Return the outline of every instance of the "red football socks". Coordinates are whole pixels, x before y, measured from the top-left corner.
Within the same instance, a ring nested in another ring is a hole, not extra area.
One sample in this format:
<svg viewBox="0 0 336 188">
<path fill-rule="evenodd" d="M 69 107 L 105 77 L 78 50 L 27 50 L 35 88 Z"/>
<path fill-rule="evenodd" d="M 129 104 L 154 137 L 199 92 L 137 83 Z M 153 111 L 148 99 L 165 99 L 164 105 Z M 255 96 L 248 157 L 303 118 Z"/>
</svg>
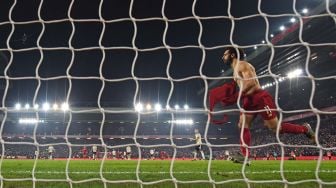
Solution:
<svg viewBox="0 0 336 188">
<path fill-rule="evenodd" d="M 282 122 L 284 123 L 281 123 L 281 128 L 280 133 L 286 133 L 301 134 L 306 133 L 308 131 L 306 127 L 304 126 L 299 125 L 291 123 L 286 122 Z"/>
<path fill-rule="evenodd" d="M 251 138 L 250 130 L 248 128 L 244 128 L 243 131 L 243 139 L 244 143 L 248 146 L 250 146 Z M 243 155 L 243 156 L 247 156 L 249 157 L 250 153 L 249 155 L 249 151 L 248 148 L 244 147 L 243 148 L 243 143 L 241 139 L 240 138 L 240 143 L 241 147 L 240 148 Z"/>
</svg>

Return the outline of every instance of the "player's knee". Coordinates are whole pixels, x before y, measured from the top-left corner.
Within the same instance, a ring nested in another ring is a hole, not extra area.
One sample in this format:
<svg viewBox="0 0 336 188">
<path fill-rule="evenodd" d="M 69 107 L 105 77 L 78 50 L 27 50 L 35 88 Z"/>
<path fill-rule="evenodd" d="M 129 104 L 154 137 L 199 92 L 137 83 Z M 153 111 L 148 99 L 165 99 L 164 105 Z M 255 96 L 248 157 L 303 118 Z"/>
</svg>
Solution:
<svg viewBox="0 0 336 188">
<path fill-rule="evenodd" d="M 239 121 L 238 126 L 239 129 L 244 128 L 250 128 L 251 126 L 251 122 L 250 124 L 245 122 L 244 124 L 240 122 Z"/>
<path fill-rule="evenodd" d="M 275 124 L 269 123 L 265 123 L 266 128 L 267 127 L 274 132 L 276 132 L 277 129 L 277 125 Z"/>
<path fill-rule="evenodd" d="M 240 121 L 238 124 L 238 128 L 241 128 L 242 127 L 242 123 Z"/>
<path fill-rule="evenodd" d="M 247 122 L 243 123 L 242 121 L 239 121 L 238 126 L 238 128 L 245 128 L 247 124 L 245 123 Z"/>
</svg>

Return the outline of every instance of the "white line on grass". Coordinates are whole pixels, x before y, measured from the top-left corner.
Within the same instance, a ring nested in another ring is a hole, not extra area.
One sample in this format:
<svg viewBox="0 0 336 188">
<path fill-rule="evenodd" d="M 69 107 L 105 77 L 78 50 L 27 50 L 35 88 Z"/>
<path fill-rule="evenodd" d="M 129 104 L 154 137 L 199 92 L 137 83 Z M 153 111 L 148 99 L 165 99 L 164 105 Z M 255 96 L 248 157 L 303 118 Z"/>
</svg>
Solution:
<svg viewBox="0 0 336 188">
<path fill-rule="evenodd" d="M 281 172 L 277 170 L 273 170 L 271 171 L 246 171 L 245 174 L 274 174 L 279 173 Z M 134 174 L 137 172 L 133 171 L 103 171 L 103 174 Z M 66 172 L 64 171 L 35 171 L 34 174 L 66 174 Z M 71 171 L 67 173 L 70 174 L 98 174 L 101 172 L 97 171 Z M 285 170 L 284 173 L 315 173 L 315 171 L 309 170 Z M 209 173 L 205 172 L 185 171 L 176 171 L 178 172 L 173 172 L 173 174 L 207 174 Z M 140 174 L 168 174 L 171 172 L 167 171 L 162 171 L 156 172 L 158 171 L 153 172 L 147 171 L 141 171 Z M 32 172 L 30 171 L 7 171 L 7 173 L 24 174 L 32 174 Z M 226 172 L 224 171 L 220 173 L 231 174 L 240 174 L 243 172 L 239 171 L 230 171 Z M 319 173 L 336 173 L 336 170 L 320 170 Z M 6 170 L 1 173 L 6 174 Z M 213 172 L 214 175 L 217 172 Z"/>
</svg>

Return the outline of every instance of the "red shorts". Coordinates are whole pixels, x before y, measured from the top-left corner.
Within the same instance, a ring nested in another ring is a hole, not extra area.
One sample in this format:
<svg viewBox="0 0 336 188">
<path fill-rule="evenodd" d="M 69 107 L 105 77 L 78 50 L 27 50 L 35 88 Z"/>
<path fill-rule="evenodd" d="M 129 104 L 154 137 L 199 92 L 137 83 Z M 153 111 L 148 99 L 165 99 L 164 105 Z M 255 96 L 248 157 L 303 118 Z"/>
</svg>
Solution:
<svg viewBox="0 0 336 188">
<path fill-rule="evenodd" d="M 242 107 L 247 111 L 251 111 L 264 110 L 260 112 L 247 112 L 246 114 L 252 115 L 256 115 L 260 114 L 264 120 L 269 120 L 275 118 L 278 114 L 276 110 L 277 108 L 272 97 L 267 91 L 263 90 L 260 89 L 249 95 L 243 96 L 242 99 Z"/>
</svg>

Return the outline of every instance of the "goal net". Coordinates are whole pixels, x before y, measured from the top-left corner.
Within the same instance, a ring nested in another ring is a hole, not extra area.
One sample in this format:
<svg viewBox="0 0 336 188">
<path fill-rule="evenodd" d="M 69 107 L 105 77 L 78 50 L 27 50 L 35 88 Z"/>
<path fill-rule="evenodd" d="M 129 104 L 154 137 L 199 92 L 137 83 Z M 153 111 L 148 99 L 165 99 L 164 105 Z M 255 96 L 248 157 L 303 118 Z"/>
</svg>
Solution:
<svg viewBox="0 0 336 188">
<path fill-rule="evenodd" d="M 336 137 L 336 93 L 333 87 L 336 83 L 336 0 L 309 1 L 305 0 L 255 0 L 251 1 L 235 0 L 102 0 L 98 1 L 70 0 L 13 0 L 1 2 L 0 11 L 0 78 L 1 82 L 0 173 L 1 187 L 325 187 L 334 187 L 336 183 L 335 173 Z M 253 113 L 270 110 L 250 111 L 243 110 L 240 93 L 237 102 L 230 106 L 217 105 L 213 110 L 209 108 L 209 91 L 233 80 L 233 70 L 223 63 L 222 56 L 227 47 L 241 48 L 245 53 L 243 58 L 254 67 L 262 90 L 268 91 L 274 99 L 279 122 L 309 123 L 316 135 L 313 144 L 305 135 L 281 134 L 279 125 L 275 133 L 267 129 L 260 118 L 256 118 L 251 128 L 251 146 L 244 145 L 251 154 L 238 164 L 232 163 L 231 159 L 240 154 L 240 141 L 244 133 L 237 128 L 240 113 Z M 224 118 L 226 120 L 217 125 L 211 120 Z"/>
</svg>

